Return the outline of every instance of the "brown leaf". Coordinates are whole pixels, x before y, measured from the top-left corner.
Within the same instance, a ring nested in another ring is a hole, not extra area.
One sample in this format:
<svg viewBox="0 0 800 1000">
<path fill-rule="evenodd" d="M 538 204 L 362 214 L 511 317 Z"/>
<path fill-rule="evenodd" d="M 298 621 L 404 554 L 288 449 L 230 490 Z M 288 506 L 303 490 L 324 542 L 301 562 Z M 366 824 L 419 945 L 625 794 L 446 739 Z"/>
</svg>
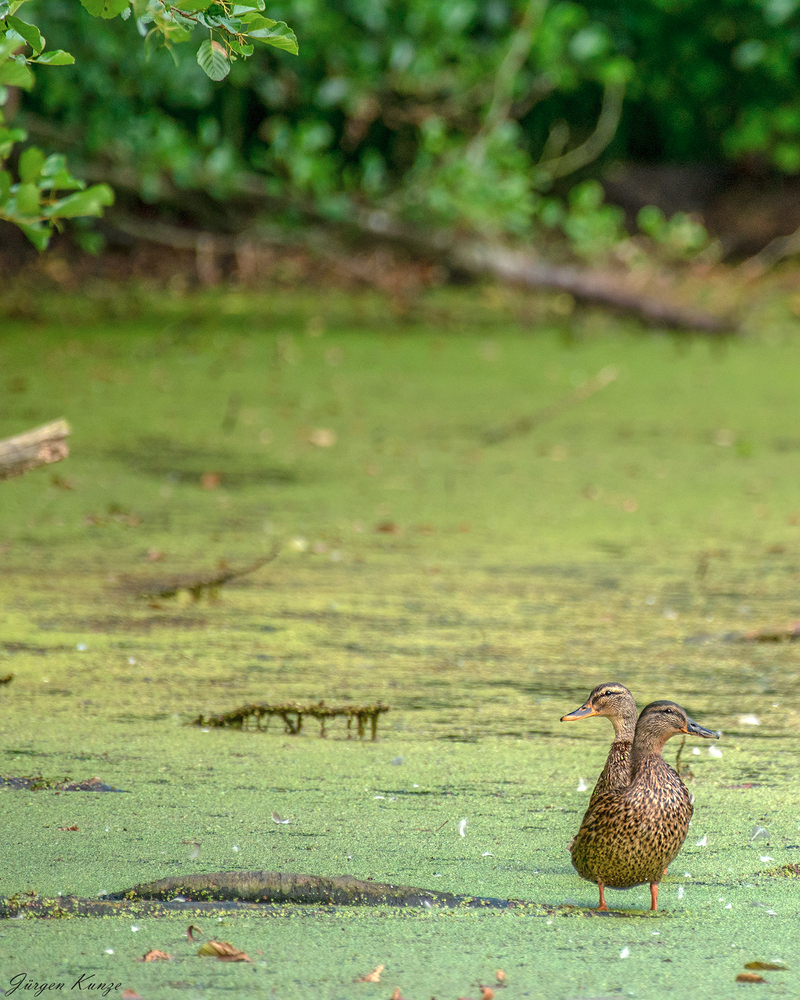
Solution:
<svg viewBox="0 0 800 1000">
<path fill-rule="evenodd" d="M 210 471 L 202 473 L 200 480 L 201 487 L 206 490 L 212 490 L 218 488 L 221 482 L 221 477 L 219 473 Z"/>
<path fill-rule="evenodd" d="M 121 996 L 122 1000 L 144 1000 L 144 998 L 142 997 L 132 989 L 127 989 L 122 992 Z"/>
<path fill-rule="evenodd" d="M 357 982 L 379 982 L 381 973 L 385 967 L 382 963 L 376 967 L 373 971 L 360 977 L 355 980 Z"/>
<path fill-rule="evenodd" d="M 745 968 L 751 970 L 760 970 L 783 971 L 787 969 L 786 965 L 778 963 L 771 963 L 756 961 L 745 964 Z"/>
<path fill-rule="evenodd" d="M 736 982 L 761 983 L 766 983 L 767 981 L 757 974 L 750 972 L 744 972 L 746 973 L 741 973 L 736 976 Z"/>
<path fill-rule="evenodd" d="M 213 940 L 209 940 L 202 945 L 198 951 L 198 956 L 209 956 L 216 957 L 217 960 L 231 962 L 251 962 L 252 960 L 244 953 L 228 942 Z"/>
<path fill-rule="evenodd" d="M 150 562 L 162 561 L 165 557 L 165 553 L 161 550 L 157 548 L 153 547 L 148 550 L 146 558 Z"/>
<path fill-rule="evenodd" d="M 396 523 L 388 521 L 378 523 L 375 529 L 377 533 L 397 534 L 400 532 L 400 528 Z"/>
<path fill-rule="evenodd" d="M 496 973 L 496 982 L 505 986 L 506 984 L 506 977 L 504 972 L 502 969 L 498 969 Z"/>
<path fill-rule="evenodd" d="M 203 933 L 200 928 L 195 925 L 189 925 L 187 932 L 187 936 L 188 940 L 192 941 L 196 940 L 193 936 L 193 932 Z"/>
<path fill-rule="evenodd" d="M 404 1000 L 400 992 L 399 987 L 395 987 L 392 996 L 389 1000 Z"/>
<path fill-rule="evenodd" d="M 79 827 L 76 825 L 71 825 L 73 826 L 63 827 L 59 827 L 58 830 L 63 831 L 79 831 Z"/>
<path fill-rule="evenodd" d="M 335 445 L 337 440 L 337 436 L 334 430 L 327 428 L 319 428 L 313 430 L 309 435 L 308 442 L 317 447 L 331 447 Z"/>
<path fill-rule="evenodd" d="M 172 955 L 156 949 L 151 949 L 138 961 L 151 962 L 165 960 L 172 960 Z"/>
<path fill-rule="evenodd" d="M 494 996 L 494 991 L 490 987 L 484 986 L 480 986 L 481 992 L 481 1000 L 493 1000 Z"/>
</svg>

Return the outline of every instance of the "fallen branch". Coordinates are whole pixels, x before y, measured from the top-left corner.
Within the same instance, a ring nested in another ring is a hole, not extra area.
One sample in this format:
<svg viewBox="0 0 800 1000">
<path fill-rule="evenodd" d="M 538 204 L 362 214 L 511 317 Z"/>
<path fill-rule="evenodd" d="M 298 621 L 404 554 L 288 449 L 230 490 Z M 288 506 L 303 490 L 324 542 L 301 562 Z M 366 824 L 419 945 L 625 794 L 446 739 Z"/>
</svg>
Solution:
<svg viewBox="0 0 800 1000">
<path fill-rule="evenodd" d="M 389 711 L 390 707 L 379 702 L 372 705 L 348 705 L 330 708 L 321 701 L 316 704 L 300 706 L 295 703 L 272 703 L 250 704 L 223 714 L 207 716 L 201 715 L 191 723 L 198 726 L 224 727 L 248 730 L 252 719 L 256 730 L 266 731 L 273 716 L 281 718 L 284 724 L 284 733 L 295 735 L 301 733 L 304 716 L 316 718 L 320 723 L 320 737 L 326 736 L 326 721 L 340 716 L 347 717 L 348 740 L 351 737 L 351 724 L 356 719 L 358 737 L 364 739 L 367 721 L 371 724 L 371 740 L 376 740 L 379 715 Z M 266 725 L 262 727 L 261 721 L 265 717 Z"/>
<path fill-rule="evenodd" d="M 482 242 L 467 242 L 444 230 L 431 232 L 402 224 L 384 212 L 363 210 L 356 215 L 349 227 L 360 234 L 437 262 L 447 269 L 467 274 L 477 279 L 489 278 L 534 289 L 566 292 L 579 302 L 596 305 L 639 316 L 645 322 L 670 328 L 720 333 L 735 332 L 736 324 L 733 319 L 675 305 L 627 288 L 623 276 L 591 270 L 547 264 L 532 254 Z M 231 255 L 244 258 L 255 247 L 295 246 L 304 241 L 276 234 L 269 240 L 260 235 L 244 233 L 234 236 L 212 234 L 126 217 L 114 219 L 115 228 L 131 236 L 173 248 L 193 251 L 196 255 L 199 276 L 217 273 L 216 256 Z M 307 242 L 309 251 L 337 261 L 352 254 L 325 246 L 317 228 Z"/>
<path fill-rule="evenodd" d="M 533 415 L 521 418 L 503 426 L 487 431 L 484 435 L 485 444 L 501 443 L 511 437 L 526 433 L 557 416 L 605 387 L 617 378 L 617 370 L 610 366 L 603 369 L 595 376 L 588 380 L 561 399 L 543 408 Z"/>
<path fill-rule="evenodd" d="M 227 569 L 213 577 L 201 578 L 190 578 L 174 582 L 160 589 L 151 591 L 141 592 L 138 596 L 148 599 L 154 599 L 158 598 L 167 599 L 176 597 L 180 591 L 187 591 L 194 601 L 199 601 L 204 591 L 207 591 L 209 599 L 215 599 L 218 595 L 219 588 L 230 580 L 240 578 L 253 572 L 274 560 L 280 552 L 280 546 L 277 542 L 268 555 L 239 570 Z"/>
<path fill-rule="evenodd" d="M 65 438 L 72 432 L 66 419 L 59 419 L 19 435 L 0 440 L 0 480 L 20 475 L 39 466 L 60 461 L 68 457 L 69 451 Z"/>
</svg>

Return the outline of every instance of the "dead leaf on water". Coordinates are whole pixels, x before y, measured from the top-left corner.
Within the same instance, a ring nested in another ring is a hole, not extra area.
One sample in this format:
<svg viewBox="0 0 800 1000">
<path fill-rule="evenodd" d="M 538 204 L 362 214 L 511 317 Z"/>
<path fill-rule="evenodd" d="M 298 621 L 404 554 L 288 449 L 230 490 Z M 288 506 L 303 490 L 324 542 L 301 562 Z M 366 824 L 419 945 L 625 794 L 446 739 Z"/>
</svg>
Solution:
<svg viewBox="0 0 800 1000">
<path fill-rule="evenodd" d="M 122 1000 L 144 1000 L 144 998 L 142 997 L 132 989 L 126 989 L 121 993 Z"/>
<path fill-rule="evenodd" d="M 745 969 L 754 970 L 785 971 L 788 967 L 781 963 L 772 963 L 756 961 L 745 964 Z"/>
<path fill-rule="evenodd" d="M 493 1000 L 494 996 L 494 991 L 490 987 L 484 986 L 480 986 L 481 994 L 481 1000 Z"/>
<path fill-rule="evenodd" d="M 201 934 L 203 933 L 200 928 L 195 925 L 189 925 L 186 934 L 188 940 L 193 941 L 197 939 L 193 935 L 193 931 Z"/>
<path fill-rule="evenodd" d="M 502 986 L 507 986 L 506 979 L 504 970 L 498 969 L 496 973 L 496 981 L 497 985 Z"/>
<path fill-rule="evenodd" d="M 399 986 L 395 988 L 391 997 L 390 1000 L 404 1000 L 400 992 Z"/>
<path fill-rule="evenodd" d="M 215 957 L 218 961 L 235 962 L 253 962 L 245 953 L 234 946 L 229 942 L 213 940 L 209 940 L 202 945 L 198 951 L 198 956 L 206 956 Z"/>
<path fill-rule="evenodd" d="M 382 963 L 371 972 L 359 977 L 354 981 L 358 982 L 379 982 L 381 974 L 385 967 Z"/>
<path fill-rule="evenodd" d="M 172 955 L 156 949 L 152 949 L 147 952 L 144 955 L 141 959 L 137 959 L 136 961 L 143 962 L 148 962 L 172 960 Z"/>
<path fill-rule="evenodd" d="M 335 445 L 337 440 L 337 436 L 335 431 L 329 428 L 318 428 L 309 433 L 308 442 L 317 447 L 331 447 Z"/>
<path fill-rule="evenodd" d="M 396 523 L 389 521 L 385 521 L 377 524 L 375 530 L 377 533 L 397 534 L 400 532 L 400 528 Z"/>
<path fill-rule="evenodd" d="M 219 473 L 210 471 L 206 471 L 201 475 L 200 482 L 201 487 L 206 490 L 212 490 L 218 488 L 221 483 L 221 477 Z"/>
<path fill-rule="evenodd" d="M 71 825 L 73 826 L 59 827 L 58 830 L 61 831 L 79 831 L 79 827 L 76 825 Z"/>
<path fill-rule="evenodd" d="M 761 983 L 766 983 L 767 981 L 757 974 L 752 972 L 746 972 L 736 975 L 736 982 Z"/>
</svg>

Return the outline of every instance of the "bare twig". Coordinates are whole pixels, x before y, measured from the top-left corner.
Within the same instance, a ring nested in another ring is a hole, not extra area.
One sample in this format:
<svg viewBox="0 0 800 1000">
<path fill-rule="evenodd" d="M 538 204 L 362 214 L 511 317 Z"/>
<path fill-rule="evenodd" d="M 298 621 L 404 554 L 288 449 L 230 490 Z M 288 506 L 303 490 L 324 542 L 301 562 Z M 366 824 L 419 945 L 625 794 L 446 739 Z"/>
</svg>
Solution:
<svg viewBox="0 0 800 1000">
<path fill-rule="evenodd" d="M 540 25 L 548 4 L 548 0 L 530 0 L 518 28 L 512 36 L 506 54 L 500 64 L 495 77 L 491 102 L 480 130 L 471 143 L 472 147 L 508 119 L 512 109 L 514 84 L 517 76 L 529 55 L 536 28 Z"/>
<path fill-rule="evenodd" d="M 550 181 L 576 172 L 596 159 L 612 141 L 616 133 L 621 117 L 626 85 L 619 82 L 612 82 L 605 85 L 601 110 L 594 132 L 580 145 L 562 155 L 541 161 L 537 166 L 537 173 L 540 178 Z"/>
<path fill-rule="evenodd" d="M 527 433 L 544 423 L 554 418 L 605 387 L 617 378 L 617 370 L 610 366 L 603 369 L 595 376 L 576 388 L 561 399 L 543 408 L 533 415 L 520 418 L 510 423 L 486 432 L 483 437 L 486 444 L 494 444 L 502 442 L 512 437 Z"/>
<path fill-rule="evenodd" d="M 60 419 L 16 436 L 0 440 L 0 480 L 20 475 L 39 466 L 60 461 L 68 457 L 69 451 L 65 438 L 72 432 L 66 420 Z"/>
</svg>

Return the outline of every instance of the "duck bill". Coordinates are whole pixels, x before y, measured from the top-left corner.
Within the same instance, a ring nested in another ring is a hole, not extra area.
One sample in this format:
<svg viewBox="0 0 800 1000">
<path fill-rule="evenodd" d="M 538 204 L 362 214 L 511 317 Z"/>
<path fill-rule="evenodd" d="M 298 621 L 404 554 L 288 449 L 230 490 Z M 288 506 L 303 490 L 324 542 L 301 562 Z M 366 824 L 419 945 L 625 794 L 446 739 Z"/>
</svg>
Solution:
<svg viewBox="0 0 800 1000">
<path fill-rule="evenodd" d="M 579 708 L 561 718 L 562 722 L 576 721 L 581 719 L 599 715 L 595 708 L 590 703 L 586 703 Z"/>
<path fill-rule="evenodd" d="M 691 719 L 687 719 L 687 725 L 683 732 L 709 739 L 719 739 L 719 734 L 699 725 Z"/>
</svg>

